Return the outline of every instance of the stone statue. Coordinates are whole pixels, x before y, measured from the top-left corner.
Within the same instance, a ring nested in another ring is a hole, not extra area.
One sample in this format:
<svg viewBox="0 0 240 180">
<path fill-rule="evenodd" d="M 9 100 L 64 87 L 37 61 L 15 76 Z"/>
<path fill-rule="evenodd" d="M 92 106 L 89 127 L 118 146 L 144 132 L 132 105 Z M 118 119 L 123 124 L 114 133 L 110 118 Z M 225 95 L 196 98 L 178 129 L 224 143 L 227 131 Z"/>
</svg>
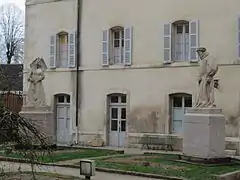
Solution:
<svg viewBox="0 0 240 180">
<path fill-rule="evenodd" d="M 200 69 L 198 82 L 199 84 L 199 92 L 195 106 L 196 107 L 208 107 L 212 108 L 216 107 L 215 103 L 214 94 L 214 89 L 215 85 L 214 78 L 215 75 L 218 71 L 218 66 L 215 58 L 209 55 L 209 54 L 206 49 L 207 48 L 201 47 L 197 49 L 198 56 L 199 56 L 201 60 L 200 63 Z"/>
<path fill-rule="evenodd" d="M 29 85 L 27 95 L 27 105 L 34 106 L 38 106 L 38 107 L 46 105 L 44 88 L 43 83 L 42 81 L 45 79 L 45 75 L 44 72 L 47 68 L 47 67 L 43 59 L 41 58 L 36 58 L 30 65 L 31 70 L 28 79 Z"/>
</svg>

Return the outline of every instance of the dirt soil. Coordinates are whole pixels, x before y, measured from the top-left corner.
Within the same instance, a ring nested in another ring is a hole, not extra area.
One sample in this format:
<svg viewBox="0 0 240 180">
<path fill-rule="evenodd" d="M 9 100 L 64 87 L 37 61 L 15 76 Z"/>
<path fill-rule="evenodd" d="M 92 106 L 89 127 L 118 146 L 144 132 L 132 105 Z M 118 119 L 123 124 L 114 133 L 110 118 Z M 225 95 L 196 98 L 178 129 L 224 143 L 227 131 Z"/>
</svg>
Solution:
<svg viewBox="0 0 240 180">
<path fill-rule="evenodd" d="M 50 176 L 40 175 L 36 175 L 36 180 L 83 180 L 80 178 L 64 177 Z M 1 180 L 30 180 L 34 179 L 32 177 L 32 175 L 28 174 L 23 174 L 19 175 L 15 175 L 10 177 L 0 177 Z"/>
<path fill-rule="evenodd" d="M 182 170 L 186 168 L 183 167 L 171 165 L 168 165 L 159 163 L 151 162 L 147 161 L 147 159 L 152 159 L 156 158 L 158 159 L 162 157 L 160 156 L 133 156 L 131 157 L 115 158 L 110 158 L 103 161 L 105 161 L 111 163 L 118 163 L 125 164 L 138 165 L 142 166 L 157 167 L 157 168 L 160 167 L 166 169 L 178 170 Z"/>
</svg>

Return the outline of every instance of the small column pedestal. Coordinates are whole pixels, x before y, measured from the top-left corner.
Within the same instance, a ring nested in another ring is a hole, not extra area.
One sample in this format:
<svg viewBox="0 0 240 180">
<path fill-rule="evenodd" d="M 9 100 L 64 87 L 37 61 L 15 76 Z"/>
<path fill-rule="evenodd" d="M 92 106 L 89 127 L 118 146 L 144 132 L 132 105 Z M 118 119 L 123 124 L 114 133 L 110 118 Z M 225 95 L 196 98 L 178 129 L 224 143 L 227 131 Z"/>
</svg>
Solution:
<svg viewBox="0 0 240 180">
<path fill-rule="evenodd" d="M 183 124 L 183 156 L 199 158 L 204 159 L 219 159 L 226 158 L 225 153 L 225 118 L 223 114 L 221 109 L 215 108 L 190 108 L 186 110 L 184 123 Z"/>
<path fill-rule="evenodd" d="M 50 144 L 54 144 L 56 141 L 56 135 L 55 131 L 56 127 L 55 128 L 54 114 L 51 110 L 51 107 L 47 106 L 40 107 L 28 106 L 24 105 L 26 106 L 23 106 L 22 110 L 20 113 L 21 116 L 27 119 L 31 119 L 38 129 L 46 134 L 48 138 L 48 140 Z"/>
</svg>

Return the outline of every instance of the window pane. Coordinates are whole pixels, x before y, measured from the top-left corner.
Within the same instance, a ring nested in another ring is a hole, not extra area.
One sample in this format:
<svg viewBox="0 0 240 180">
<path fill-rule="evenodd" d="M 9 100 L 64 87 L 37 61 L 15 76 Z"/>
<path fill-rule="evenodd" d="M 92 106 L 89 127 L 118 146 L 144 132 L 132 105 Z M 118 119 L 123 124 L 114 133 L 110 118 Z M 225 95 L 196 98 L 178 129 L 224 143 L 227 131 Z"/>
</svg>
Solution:
<svg viewBox="0 0 240 180">
<path fill-rule="evenodd" d="M 182 34 L 183 32 L 183 26 L 181 25 L 177 25 L 176 28 L 177 34 Z"/>
<path fill-rule="evenodd" d="M 182 97 L 181 96 L 177 96 L 173 98 L 173 107 L 182 107 Z"/>
<path fill-rule="evenodd" d="M 187 107 L 192 107 L 192 97 L 190 96 L 188 96 L 184 98 L 184 106 Z"/>
<path fill-rule="evenodd" d="M 114 40 L 114 47 L 119 47 L 120 45 L 120 40 Z"/>
<path fill-rule="evenodd" d="M 67 103 L 70 103 L 70 97 L 71 96 L 67 95 Z"/>
<path fill-rule="evenodd" d="M 115 31 L 114 34 L 114 39 L 119 39 L 120 37 L 120 31 Z"/>
<path fill-rule="evenodd" d="M 118 103 L 118 96 L 111 96 L 111 103 Z"/>
<path fill-rule="evenodd" d="M 121 119 L 126 119 L 126 108 L 121 108 Z"/>
<path fill-rule="evenodd" d="M 64 96 L 58 96 L 58 103 L 64 103 Z"/>
<path fill-rule="evenodd" d="M 122 39 L 122 42 L 121 47 L 124 47 L 124 39 Z"/>
<path fill-rule="evenodd" d="M 185 26 L 185 33 L 189 33 L 189 24 L 188 24 L 186 25 Z"/>
<path fill-rule="evenodd" d="M 124 31 L 121 31 L 121 39 L 124 39 Z"/>
<path fill-rule="evenodd" d="M 126 103 L 127 97 L 126 99 L 126 95 L 122 95 L 121 98 L 121 103 Z"/>
<path fill-rule="evenodd" d="M 116 47 L 114 49 L 114 62 L 115 64 L 119 64 L 121 61 L 122 54 L 121 51 L 122 53 L 122 48 Z"/>
<path fill-rule="evenodd" d="M 118 119 L 118 108 L 112 108 L 111 111 L 111 118 L 114 119 Z"/>
<path fill-rule="evenodd" d="M 118 129 L 118 121 L 116 120 L 112 120 L 111 123 L 111 131 L 117 131 Z"/>
<path fill-rule="evenodd" d="M 121 121 L 121 131 L 124 132 L 126 131 L 126 121 Z"/>
</svg>

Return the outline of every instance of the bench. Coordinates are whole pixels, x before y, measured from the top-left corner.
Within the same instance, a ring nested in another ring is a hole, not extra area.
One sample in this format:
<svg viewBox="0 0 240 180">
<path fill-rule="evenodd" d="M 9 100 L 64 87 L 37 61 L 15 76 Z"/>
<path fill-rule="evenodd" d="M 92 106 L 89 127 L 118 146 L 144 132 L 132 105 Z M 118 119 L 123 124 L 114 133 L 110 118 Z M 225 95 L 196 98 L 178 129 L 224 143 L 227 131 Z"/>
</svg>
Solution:
<svg viewBox="0 0 240 180">
<path fill-rule="evenodd" d="M 143 149 L 145 148 L 149 150 L 149 149 L 162 150 L 168 150 L 173 151 L 173 147 L 174 143 L 173 138 L 175 137 L 169 136 L 164 136 L 166 137 L 155 135 L 143 135 L 138 142 L 138 144 L 142 145 L 141 149 Z"/>
</svg>

